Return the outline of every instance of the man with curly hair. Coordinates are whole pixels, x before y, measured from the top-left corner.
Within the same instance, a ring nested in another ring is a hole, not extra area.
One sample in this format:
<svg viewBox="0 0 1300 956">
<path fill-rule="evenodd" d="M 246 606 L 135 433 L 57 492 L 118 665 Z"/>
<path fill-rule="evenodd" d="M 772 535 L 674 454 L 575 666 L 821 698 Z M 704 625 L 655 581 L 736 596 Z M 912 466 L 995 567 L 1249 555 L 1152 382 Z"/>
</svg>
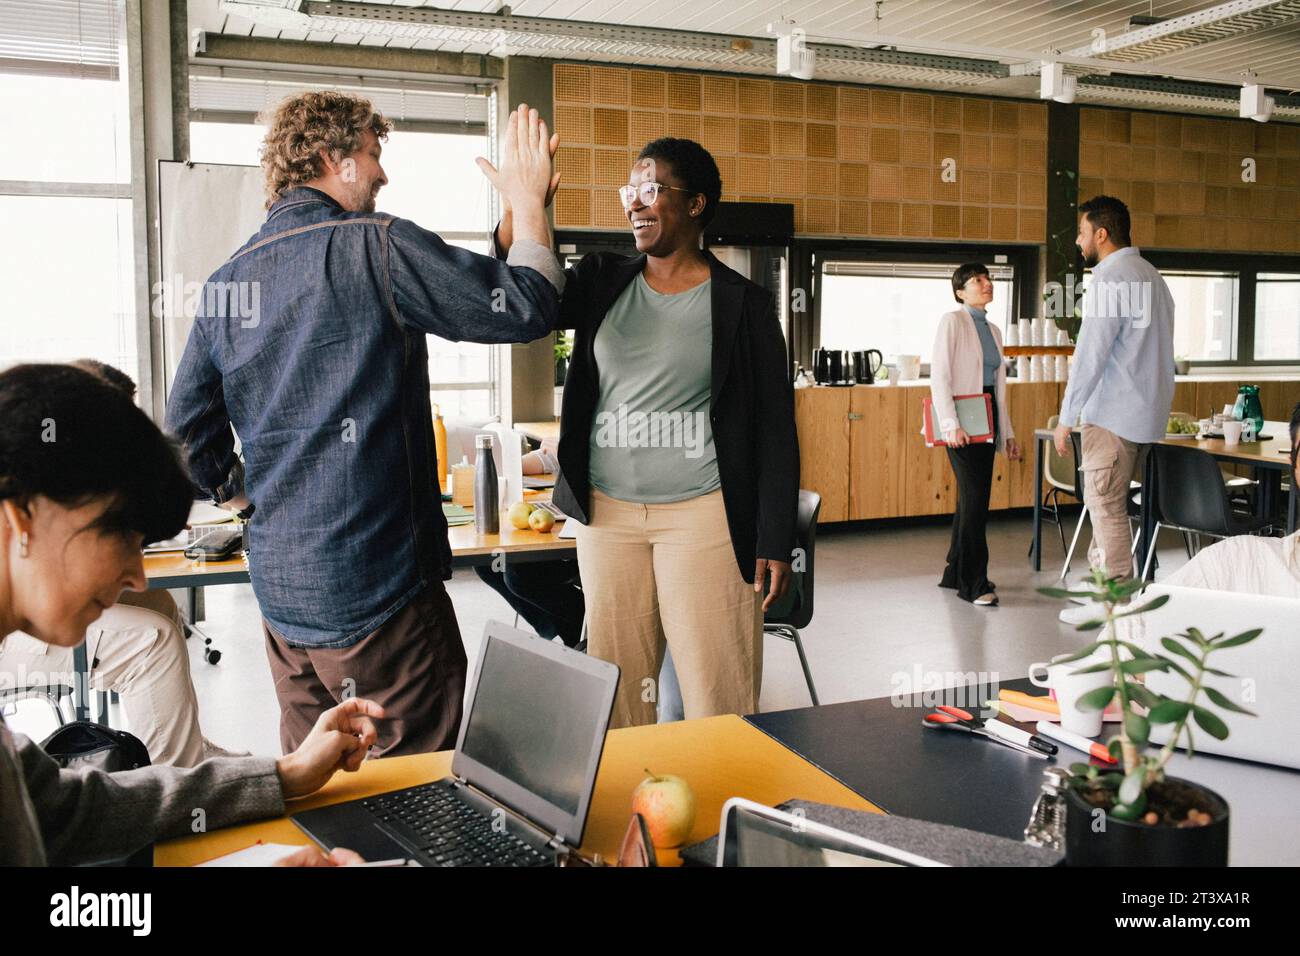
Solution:
<svg viewBox="0 0 1300 956">
<path fill-rule="evenodd" d="M 166 426 L 185 444 L 196 488 L 251 515 L 246 531 L 251 581 L 261 609 L 268 657 L 281 709 L 281 743 L 288 753 L 304 740 L 321 713 L 347 697 L 371 697 L 388 713 L 375 749 L 377 754 L 423 753 L 453 746 L 461 718 L 467 659 L 444 581 L 450 577 L 451 556 L 438 488 L 430 404 L 426 335 L 485 343 L 529 342 L 551 332 L 564 279 L 553 255 L 544 205 L 557 184 L 552 161 L 556 143 L 535 111 L 521 105 L 506 125 L 500 170 L 481 158 L 479 164 L 513 211 L 517 240 L 505 263 L 455 247 L 409 221 L 375 211 L 376 195 L 387 182 L 380 158 L 390 124 L 363 98 L 324 90 L 289 97 L 270 114 L 262 155 L 269 212 L 264 226 L 210 278 L 169 397 Z"/>
</svg>

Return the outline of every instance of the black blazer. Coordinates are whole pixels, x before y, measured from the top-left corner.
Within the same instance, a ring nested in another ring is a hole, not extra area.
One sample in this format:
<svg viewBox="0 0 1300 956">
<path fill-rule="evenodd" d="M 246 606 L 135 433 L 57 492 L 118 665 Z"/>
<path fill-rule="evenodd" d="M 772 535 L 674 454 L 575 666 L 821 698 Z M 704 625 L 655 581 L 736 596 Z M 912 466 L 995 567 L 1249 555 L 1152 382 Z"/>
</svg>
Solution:
<svg viewBox="0 0 1300 956">
<path fill-rule="evenodd" d="M 775 315 L 773 295 L 706 253 L 711 270 L 712 350 L 710 416 L 722 492 L 733 548 L 743 580 L 752 584 L 757 557 L 791 562 L 795 540 L 800 464 L 792 392 L 786 372 L 786 346 Z M 553 500 L 568 515 L 584 524 L 589 523 L 589 440 L 599 394 L 599 376 L 594 353 L 594 338 L 610 307 L 645 266 L 646 256 L 627 257 L 610 253 L 592 253 L 567 270 L 559 326 L 575 330 L 574 346 L 564 389 L 558 456 L 560 469 Z"/>
</svg>

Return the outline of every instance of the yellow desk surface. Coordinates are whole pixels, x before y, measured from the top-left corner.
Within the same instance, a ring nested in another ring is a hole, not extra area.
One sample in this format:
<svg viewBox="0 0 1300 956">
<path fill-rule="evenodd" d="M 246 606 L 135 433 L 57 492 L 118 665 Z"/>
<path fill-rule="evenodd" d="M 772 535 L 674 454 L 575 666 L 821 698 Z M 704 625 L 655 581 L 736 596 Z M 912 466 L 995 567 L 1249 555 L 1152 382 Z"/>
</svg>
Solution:
<svg viewBox="0 0 1300 956">
<path fill-rule="evenodd" d="M 501 530 L 498 535 L 478 535 L 473 524 L 449 527 L 448 534 L 453 560 L 489 554 L 499 550 L 504 553 L 555 551 L 557 557 L 572 556 L 577 548 L 575 540 L 558 537 L 565 524 L 558 522 L 550 532 L 543 533 L 530 530 L 516 530 L 502 515 Z M 201 586 L 204 575 L 216 575 L 226 572 L 247 572 L 242 555 L 222 561 L 201 562 L 184 556 L 180 551 L 144 555 L 146 578 L 194 578 L 193 586 Z M 546 499 L 551 495 L 548 489 L 530 490 L 524 492 L 527 500 Z"/>
<path fill-rule="evenodd" d="M 697 799 L 696 822 L 688 844 L 716 835 L 722 804 L 733 795 L 772 805 L 795 798 L 881 813 L 875 806 L 736 715 L 609 731 L 581 849 L 587 856 L 597 852 L 607 860 L 614 858 L 630 817 L 631 794 L 647 770 L 680 775 L 691 784 Z M 290 812 L 363 797 L 435 780 L 450 774 L 451 751 L 367 761 L 356 774 L 339 774 L 317 794 L 292 803 Z M 256 841 L 300 845 L 310 842 L 287 817 L 248 824 L 158 844 L 154 862 L 160 866 L 190 866 L 253 845 Z M 661 864 L 679 864 L 676 851 L 659 851 Z"/>
</svg>

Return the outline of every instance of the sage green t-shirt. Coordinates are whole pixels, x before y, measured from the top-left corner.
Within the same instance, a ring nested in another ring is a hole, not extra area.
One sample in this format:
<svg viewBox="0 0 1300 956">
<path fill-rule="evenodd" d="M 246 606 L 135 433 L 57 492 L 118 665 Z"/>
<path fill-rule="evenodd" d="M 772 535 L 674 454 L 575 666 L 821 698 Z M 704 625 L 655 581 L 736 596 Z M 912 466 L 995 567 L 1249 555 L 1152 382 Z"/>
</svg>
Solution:
<svg viewBox="0 0 1300 956">
<path fill-rule="evenodd" d="M 593 486 L 610 497 L 638 503 L 664 503 L 691 499 L 718 489 L 720 484 L 709 416 L 712 343 L 711 279 L 679 294 L 658 294 L 639 274 L 610 308 L 596 335 L 594 346 L 600 389 L 590 436 L 590 481 Z"/>
</svg>

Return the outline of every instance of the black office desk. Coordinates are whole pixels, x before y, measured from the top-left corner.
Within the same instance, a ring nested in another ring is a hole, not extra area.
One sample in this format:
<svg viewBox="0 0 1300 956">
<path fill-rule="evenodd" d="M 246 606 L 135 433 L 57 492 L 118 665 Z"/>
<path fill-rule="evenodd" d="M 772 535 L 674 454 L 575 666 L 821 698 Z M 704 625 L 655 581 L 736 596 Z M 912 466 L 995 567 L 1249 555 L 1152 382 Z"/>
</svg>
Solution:
<svg viewBox="0 0 1300 956">
<path fill-rule="evenodd" d="M 965 734 L 924 729 L 920 724 L 927 709 L 917 694 L 904 698 L 911 706 L 896 706 L 890 697 L 753 715 L 745 719 L 887 812 L 1021 840 L 1046 768 L 1086 760 L 1084 754 L 1063 746 L 1057 756 L 1043 761 Z M 1190 761 L 1180 752 L 1170 761 L 1170 772 L 1210 787 L 1227 799 L 1231 808 L 1230 862 L 1235 865 L 1300 865 L 1300 831 L 1293 808 L 1300 805 L 1300 772 L 1244 761 L 1200 755 Z M 932 695 L 972 711 L 989 695 L 985 687 L 977 694 L 952 689 Z M 1001 687 L 1035 693 L 1043 692 L 1024 679 L 1001 682 Z M 1113 733 L 1114 724 L 1107 724 L 1106 737 Z"/>
</svg>

